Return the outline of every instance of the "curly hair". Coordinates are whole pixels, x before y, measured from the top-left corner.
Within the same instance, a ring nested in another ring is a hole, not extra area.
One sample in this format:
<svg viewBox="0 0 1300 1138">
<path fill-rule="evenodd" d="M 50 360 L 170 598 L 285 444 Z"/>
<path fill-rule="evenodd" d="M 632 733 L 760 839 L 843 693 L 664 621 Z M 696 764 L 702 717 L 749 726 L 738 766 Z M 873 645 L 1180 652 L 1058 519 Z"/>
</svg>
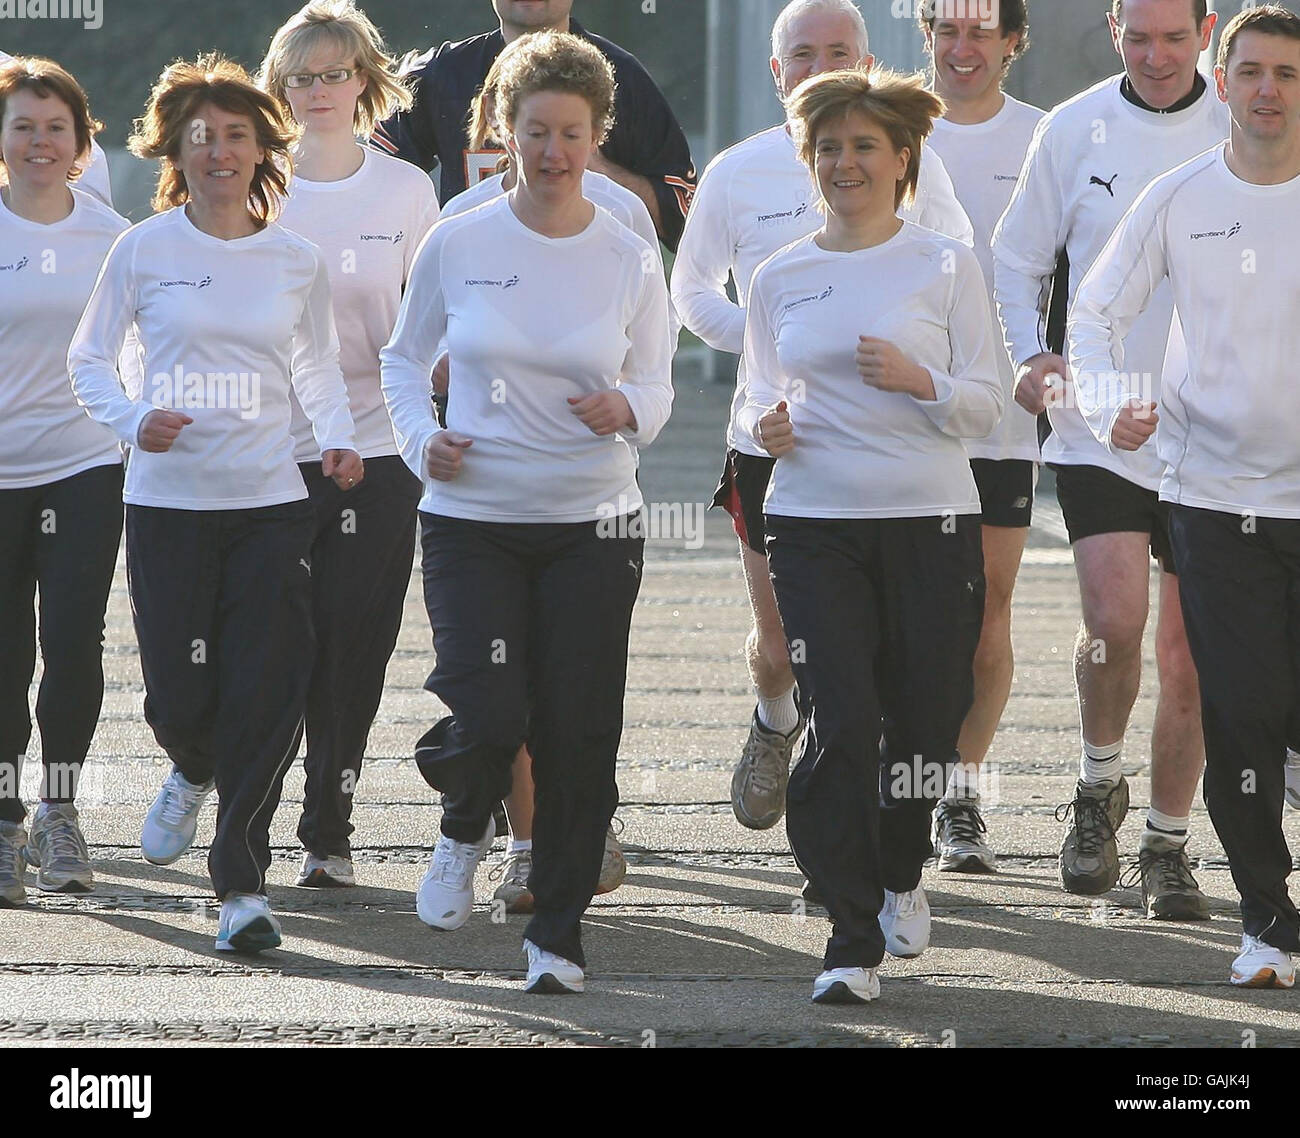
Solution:
<svg viewBox="0 0 1300 1138">
<path fill-rule="evenodd" d="M 594 138 L 598 145 L 604 142 L 612 125 L 616 86 L 612 65 L 597 48 L 574 34 L 547 30 L 520 37 L 512 44 L 507 58 L 504 52 L 495 91 L 495 123 L 499 138 L 505 138 L 512 130 L 521 102 L 530 95 L 543 91 L 575 94 L 585 99 L 591 108 Z"/>
</svg>

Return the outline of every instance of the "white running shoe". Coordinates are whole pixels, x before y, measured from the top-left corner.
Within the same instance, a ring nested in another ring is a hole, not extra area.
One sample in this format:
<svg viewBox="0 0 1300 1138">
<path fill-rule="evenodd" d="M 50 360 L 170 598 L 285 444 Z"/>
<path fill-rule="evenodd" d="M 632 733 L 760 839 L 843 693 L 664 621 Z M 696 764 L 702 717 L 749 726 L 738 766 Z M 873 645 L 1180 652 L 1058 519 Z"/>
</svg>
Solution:
<svg viewBox="0 0 1300 1138">
<path fill-rule="evenodd" d="M 579 965 L 543 949 L 526 938 L 523 943 L 528 962 L 528 967 L 525 991 L 538 994 L 577 994 L 584 992 L 584 971 Z"/>
<path fill-rule="evenodd" d="M 1233 985 L 1251 988 L 1273 988 L 1290 989 L 1295 983 L 1295 966 L 1290 954 L 1248 934 L 1243 934 L 1240 953 L 1233 962 L 1230 980 Z"/>
<path fill-rule="evenodd" d="M 885 938 L 886 950 L 892 955 L 899 958 L 914 958 L 920 956 L 929 944 L 930 936 L 930 911 L 925 891 L 919 886 L 913 890 L 897 894 L 885 889 L 885 905 L 879 915 L 879 923 Z"/>
<path fill-rule="evenodd" d="M 356 885 L 353 863 L 350 857 L 334 856 L 320 858 L 308 851 L 304 851 L 303 862 L 296 884 L 301 887 L 318 888 L 348 887 Z"/>
<path fill-rule="evenodd" d="M 200 785 L 192 784 L 176 769 L 165 780 L 146 817 L 141 833 L 141 849 L 144 859 L 155 865 L 168 865 L 180 858 L 189 848 L 195 837 L 199 810 L 214 787 L 213 781 Z"/>
<path fill-rule="evenodd" d="M 246 953 L 257 952 L 277 947 L 281 944 L 281 927 L 271 911 L 266 897 L 260 894 L 244 893 L 231 893 L 222 902 L 218 937 L 215 946 L 217 950 Z"/>
<path fill-rule="evenodd" d="M 881 992 L 876 968 L 844 967 L 823 971 L 815 980 L 812 999 L 814 1003 L 829 1004 L 862 1004 L 878 998 Z"/>
<path fill-rule="evenodd" d="M 1284 795 L 1286 803 L 1294 809 L 1300 810 L 1300 754 L 1288 748 L 1284 769 L 1285 775 L 1285 788 Z"/>
<path fill-rule="evenodd" d="M 483 837 L 476 843 L 462 843 L 440 834 L 435 847 L 432 861 L 417 891 L 417 913 L 421 921 L 432 927 L 449 931 L 461 927 L 471 914 L 474 900 L 474 875 L 480 862 L 487 852 L 495 836 L 495 822 L 490 817 Z"/>
</svg>

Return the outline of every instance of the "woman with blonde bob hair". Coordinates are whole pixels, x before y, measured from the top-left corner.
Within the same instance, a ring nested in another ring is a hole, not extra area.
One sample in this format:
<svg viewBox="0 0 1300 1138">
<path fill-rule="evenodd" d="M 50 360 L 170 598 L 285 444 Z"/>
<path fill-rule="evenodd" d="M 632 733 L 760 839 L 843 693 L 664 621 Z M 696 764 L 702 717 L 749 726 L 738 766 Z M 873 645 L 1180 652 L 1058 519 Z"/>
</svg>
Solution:
<svg viewBox="0 0 1300 1138">
<path fill-rule="evenodd" d="M 174 766 L 143 823 L 141 853 L 154 864 L 170 864 L 193 843 L 200 806 L 216 784 L 220 802 L 208 866 L 222 912 L 217 949 L 251 952 L 280 944 L 280 930 L 264 895 L 270 826 L 286 768 L 297 753 L 312 659 L 311 570 L 312 509 L 292 452 L 290 389 L 311 419 L 325 474 L 343 488 L 356 486 L 363 476 L 338 355 L 326 268 L 316 247 L 276 223 L 295 133 L 276 103 L 230 60 L 210 55 L 163 71 L 130 144 L 134 153 L 162 162 L 155 204 L 164 211 L 124 232 L 112 248 L 71 344 L 68 361 L 75 392 L 88 413 L 132 449 L 125 489 L 128 579 L 146 689 L 145 717 Z M 139 341 L 134 363 L 120 376 L 116 362 L 129 332 Z"/>
<path fill-rule="evenodd" d="M 104 616 L 122 530 L 122 455 L 113 434 L 87 418 L 72 395 L 67 373 L 67 348 L 111 244 L 129 223 L 80 186 L 97 124 L 77 80 L 50 59 L 21 57 L 0 63 L 0 244 L 8 272 L 0 272 L 0 338 L 6 350 L 5 377 L 0 386 L 0 715 L 0 907 L 23 904 L 25 862 L 37 870 L 37 886 L 44 891 L 85 891 L 93 887 L 93 874 L 75 803 L 79 775 L 95 731 L 103 698 L 102 644 Z M 39 641 L 44 667 L 36 704 L 44 774 L 39 804 L 28 833 L 19 790 L 21 767 L 32 733 L 29 696 Z"/>
<path fill-rule="evenodd" d="M 810 723 L 789 784 L 787 830 L 795 858 L 829 911 L 834 926 L 812 997 L 817 1002 L 864 1002 L 880 995 L 876 969 L 885 954 L 916 957 L 929 941 L 929 910 L 919 879 L 930 852 L 929 818 L 955 760 L 957 736 L 972 698 L 972 663 L 981 625 L 984 590 L 979 498 L 962 440 L 990 434 L 1004 409 L 987 297 L 978 260 L 966 245 L 900 219 L 895 211 L 915 190 L 921 147 L 943 105 L 915 79 L 883 71 L 840 70 L 811 78 L 798 87 L 787 105 L 797 150 L 813 175 L 826 221 L 821 230 L 772 255 L 752 277 L 745 334 L 749 392 L 738 422 L 776 461 L 764 508 L 771 574 L 803 706 Z"/>
<path fill-rule="evenodd" d="M 417 912 L 425 923 L 447 931 L 461 927 L 472 912 L 474 872 L 494 838 L 493 806 L 510 791 L 513 760 L 526 742 L 533 761 L 536 808 L 530 888 L 535 914 L 525 930 L 528 992 L 581 992 L 585 983 L 580 920 L 597 887 L 608 826 L 619 797 L 614 770 L 621 731 L 630 621 L 640 582 L 643 542 L 634 448 L 651 443 L 668 418 L 672 399 L 667 291 L 657 250 L 583 196 L 585 166 L 610 126 L 614 89 L 612 67 L 596 48 L 568 33 L 542 32 L 513 49 L 496 86 L 496 128 L 518 171 L 511 191 L 433 228 L 416 258 L 393 338 L 381 354 L 384 392 L 406 462 L 426 483 L 420 510 L 426 607 L 436 640 L 436 667 L 425 685 L 452 711 L 417 743 L 416 759 L 426 780 L 444 795 L 439 839 L 417 895 Z M 444 336 L 454 369 L 444 431 L 432 416 L 430 372 Z"/>
<path fill-rule="evenodd" d="M 373 23 L 348 0 L 315 0 L 290 18 L 275 34 L 257 81 L 302 128 L 292 153 L 293 173 L 280 222 L 319 247 L 328 271 L 343 372 L 359 451 L 366 464 L 365 484 L 347 493 L 321 470 L 319 448 L 308 419 L 292 395 L 294 453 L 315 514 L 311 559 L 315 653 L 306 711 L 306 789 L 298 836 L 305 850 L 297 884 L 310 887 L 351 886 L 355 881 L 350 845 L 352 804 L 367 738 L 381 699 L 386 669 L 398 636 L 413 558 L 420 484 L 401 459 L 380 387 L 379 352 L 391 334 L 416 248 L 439 214 L 432 182 L 418 167 L 359 144 L 376 122 L 409 105 L 411 96 L 392 73 L 393 64 Z"/>
</svg>

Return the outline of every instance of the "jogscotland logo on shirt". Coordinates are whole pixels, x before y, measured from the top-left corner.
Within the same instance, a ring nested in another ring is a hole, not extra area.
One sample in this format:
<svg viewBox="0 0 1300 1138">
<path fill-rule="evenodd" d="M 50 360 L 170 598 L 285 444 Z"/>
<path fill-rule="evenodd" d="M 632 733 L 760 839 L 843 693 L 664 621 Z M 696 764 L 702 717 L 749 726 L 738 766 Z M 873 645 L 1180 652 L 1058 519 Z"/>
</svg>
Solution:
<svg viewBox="0 0 1300 1138">
<path fill-rule="evenodd" d="M 761 228 L 767 228 L 792 222 L 803 216 L 808 211 L 808 203 L 803 201 L 796 209 L 757 215 L 756 221 Z"/>
<path fill-rule="evenodd" d="M 1197 232 L 1190 234 L 1190 239 L 1193 241 L 1209 238 L 1224 238 L 1229 240 L 1238 234 L 1241 231 L 1242 225 L 1239 221 L 1234 223 L 1231 227 L 1224 229 L 1209 231 Z"/>
<path fill-rule="evenodd" d="M 181 286 L 199 289 L 205 288 L 211 285 L 212 281 L 212 277 L 208 275 L 197 281 L 177 279 L 171 280 L 164 280 L 159 283 L 159 287 L 166 288 Z"/>
<path fill-rule="evenodd" d="M 809 303 L 823 300 L 831 296 L 833 292 L 833 285 L 828 285 L 826 289 L 819 294 L 810 295 L 787 303 L 783 306 L 783 311 L 789 311 Z"/>
<path fill-rule="evenodd" d="M 481 279 L 465 279 L 465 286 L 487 286 L 500 288 L 504 290 L 514 287 L 520 283 L 520 277 L 516 274 L 505 280 Z"/>
<path fill-rule="evenodd" d="M 396 234 L 392 235 L 382 234 L 360 234 L 360 241 L 365 242 L 381 241 L 387 243 L 398 244 L 404 239 L 404 231 L 399 230 Z"/>
<path fill-rule="evenodd" d="M 16 272 L 20 271 L 28 265 L 29 261 L 28 257 L 24 256 L 17 261 L 9 264 L 0 265 L 0 272 L 4 272 L 9 271 Z"/>
</svg>

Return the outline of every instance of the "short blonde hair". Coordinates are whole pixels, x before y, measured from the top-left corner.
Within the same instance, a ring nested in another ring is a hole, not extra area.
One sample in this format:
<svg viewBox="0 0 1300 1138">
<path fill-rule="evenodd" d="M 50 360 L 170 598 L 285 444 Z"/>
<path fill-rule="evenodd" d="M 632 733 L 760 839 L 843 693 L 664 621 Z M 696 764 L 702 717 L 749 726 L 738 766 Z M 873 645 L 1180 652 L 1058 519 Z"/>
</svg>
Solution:
<svg viewBox="0 0 1300 1138">
<path fill-rule="evenodd" d="M 369 17 L 350 0 L 314 0 L 302 8 L 276 31 L 257 75 L 258 86 L 288 106 L 284 82 L 286 76 L 304 70 L 308 59 L 322 46 L 337 48 L 340 58 L 352 60 L 357 73 L 365 78 L 365 85 L 358 98 L 354 118 L 354 127 L 356 135 L 368 137 L 376 125 L 400 111 L 410 110 L 413 102 L 412 91 L 398 75 L 396 60 L 387 51 L 381 34 Z"/>
<path fill-rule="evenodd" d="M 612 65 L 598 49 L 584 39 L 570 33 L 547 30 L 522 36 L 514 42 L 508 58 L 503 57 L 494 95 L 496 128 L 501 139 L 511 132 L 522 99 L 539 92 L 548 91 L 575 94 L 585 99 L 591 108 L 594 135 L 597 146 L 604 142 L 613 124 L 616 84 Z"/>
<path fill-rule="evenodd" d="M 73 76 L 54 61 L 45 58 L 20 56 L 0 61 L 0 121 L 4 115 L 9 99 L 21 91 L 30 91 L 42 99 L 54 96 L 66 105 L 73 121 L 77 158 L 68 175 L 69 182 L 75 182 L 89 165 L 94 135 L 104 128 L 92 115 L 85 92 Z M 0 154 L 0 171 L 7 182 L 8 175 Z"/>
<path fill-rule="evenodd" d="M 249 210 L 259 221 L 268 222 L 278 215 L 292 171 L 291 149 L 301 133 L 280 103 L 256 86 L 242 66 L 214 52 L 200 57 L 195 62 L 177 61 L 166 68 L 152 90 L 144 115 L 136 121 L 127 147 L 137 158 L 162 160 L 152 206 L 158 212 L 188 202 L 191 196 L 184 174 L 177 166 L 183 141 L 202 107 L 210 104 L 231 114 L 245 115 L 253 121 L 257 143 L 266 152 L 263 162 L 257 166 L 250 189 Z"/>
<path fill-rule="evenodd" d="M 829 126 L 843 121 L 850 113 L 859 113 L 878 124 L 885 132 L 897 153 L 907 148 L 909 156 L 904 178 L 899 181 L 895 195 L 895 208 L 913 202 L 919 175 L 922 144 L 945 109 L 942 99 L 925 89 L 921 75 L 905 75 L 878 67 L 869 72 L 856 68 L 823 73 L 803 81 L 792 94 L 786 109 L 798 155 L 816 179 L 816 146 L 818 135 Z"/>
</svg>

